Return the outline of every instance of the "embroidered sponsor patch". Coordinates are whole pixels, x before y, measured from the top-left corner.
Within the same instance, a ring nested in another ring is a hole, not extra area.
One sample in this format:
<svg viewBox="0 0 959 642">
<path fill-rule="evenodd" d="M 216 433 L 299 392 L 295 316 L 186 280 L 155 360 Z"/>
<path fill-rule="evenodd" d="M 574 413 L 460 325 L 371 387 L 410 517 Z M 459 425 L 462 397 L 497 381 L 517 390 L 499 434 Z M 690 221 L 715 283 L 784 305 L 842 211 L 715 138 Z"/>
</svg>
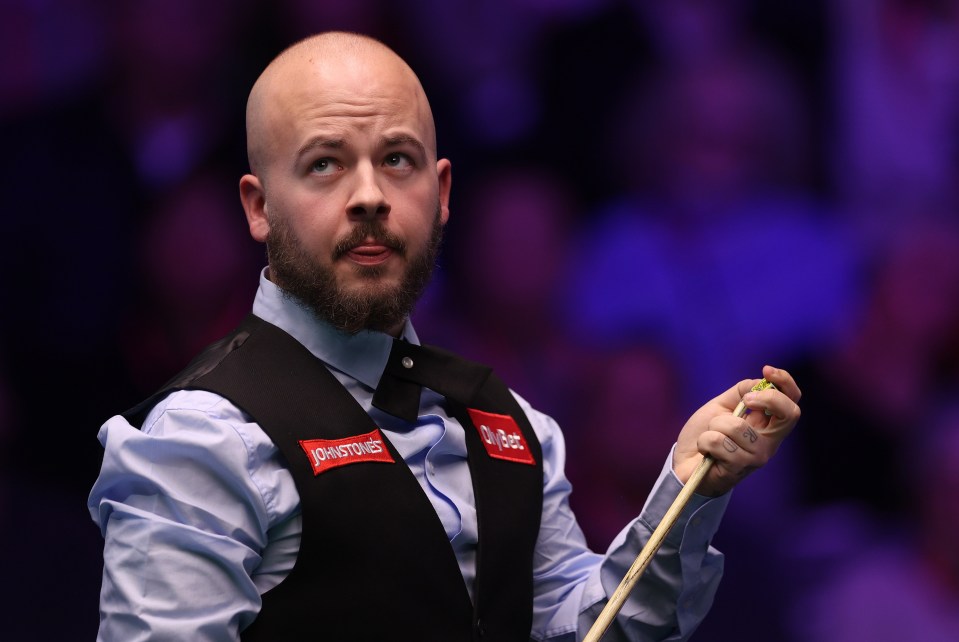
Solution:
<svg viewBox="0 0 959 642">
<path fill-rule="evenodd" d="M 394 463 L 394 460 L 385 446 L 383 437 L 378 429 L 369 433 L 333 440 L 316 439 L 310 440 L 302 440 L 298 442 L 306 453 L 313 468 L 314 476 L 333 468 L 350 464 L 365 462 L 379 462 Z"/>
<path fill-rule="evenodd" d="M 489 413 L 469 408 L 468 413 L 480 435 L 481 440 L 489 455 L 494 458 L 532 465 L 535 465 L 535 460 L 530 450 L 523 434 L 516 422 L 511 416 Z"/>
</svg>

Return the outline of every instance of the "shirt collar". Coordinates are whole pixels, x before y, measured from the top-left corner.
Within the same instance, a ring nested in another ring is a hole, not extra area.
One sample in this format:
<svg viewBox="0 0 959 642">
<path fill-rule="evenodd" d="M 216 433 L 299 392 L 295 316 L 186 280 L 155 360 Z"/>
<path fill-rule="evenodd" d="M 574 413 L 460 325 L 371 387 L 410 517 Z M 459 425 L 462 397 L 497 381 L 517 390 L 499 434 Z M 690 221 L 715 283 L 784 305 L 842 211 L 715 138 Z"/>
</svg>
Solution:
<svg viewBox="0 0 959 642">
<path fill-rule="evenodd" d="M 316 317 L 304 304 L 287 293 L 268 279 L 265 267 L 260 275 L 259 286 L 254 300 L 252 312 L 258 317 L 280 328 L 289 334 L 327 365 L 340 371 L 372 389 L 376 389 L 392 348 L 393 337 L 385 333 L 365 330 L 353 335 L 342 332 Z M 419 346 L 419 340 L 408 318 L 401 334 L 401 339 Z"/>
</svg>

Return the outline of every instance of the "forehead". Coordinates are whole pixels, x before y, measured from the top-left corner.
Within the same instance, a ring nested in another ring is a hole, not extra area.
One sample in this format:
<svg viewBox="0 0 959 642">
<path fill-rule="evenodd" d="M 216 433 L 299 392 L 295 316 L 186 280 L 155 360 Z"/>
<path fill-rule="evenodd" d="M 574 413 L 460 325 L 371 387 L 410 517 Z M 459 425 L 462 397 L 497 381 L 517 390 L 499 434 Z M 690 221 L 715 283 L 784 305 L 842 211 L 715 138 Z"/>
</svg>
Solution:
<svg viewBox="0 0 959 642">
<path fill-rule="evenodd" d="M 324 57 L 318 52 L 311 55 L 294 58 L 277 71 L 270 97 L 270 125 L 274 135 L 296 139 L 312 135 L 319 128 L 346 137 L 352 132 L 386 135 L 391 130 L 399 129 L 419 139 L 431 150 L 435 148 L 432 118 L 426 98 L 415 76 L 406 66 L 386 55 Z"/>
</svg>

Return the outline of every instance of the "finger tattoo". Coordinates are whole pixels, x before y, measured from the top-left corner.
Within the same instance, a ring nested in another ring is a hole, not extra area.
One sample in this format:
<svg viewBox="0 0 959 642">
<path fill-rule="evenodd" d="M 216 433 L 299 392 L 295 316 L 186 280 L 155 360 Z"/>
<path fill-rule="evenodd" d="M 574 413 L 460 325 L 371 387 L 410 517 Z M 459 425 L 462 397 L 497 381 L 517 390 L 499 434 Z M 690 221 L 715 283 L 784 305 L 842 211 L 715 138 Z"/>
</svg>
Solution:
<svg viewBox="0 0 959 642">
<path fill-rule="evenodd" d="M 726 450 L 731 453 L 737 451 L 740 447 L 728 437 L 724 437 L 723 445 Z"/>
<path fill-rule="evenodd" d="M 749 439 L 750 443 L 755 443 L 759 439 L 758 435 L 751 427 L 747 426 L 742 436 Z"/>
</svg>

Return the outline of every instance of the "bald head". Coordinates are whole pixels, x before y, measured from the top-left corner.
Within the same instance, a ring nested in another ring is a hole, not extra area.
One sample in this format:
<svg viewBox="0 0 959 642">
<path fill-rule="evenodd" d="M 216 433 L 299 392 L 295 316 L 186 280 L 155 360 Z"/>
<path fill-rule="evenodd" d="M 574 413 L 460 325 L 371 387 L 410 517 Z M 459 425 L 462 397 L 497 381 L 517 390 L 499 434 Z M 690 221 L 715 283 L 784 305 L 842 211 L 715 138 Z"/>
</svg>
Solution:
<svg viewBox="0 0 959 642">
<path fill-rule="evenodd" d="M 267 66 L 254 85 L 248 99 L 246 117 L 248 159 L 252 173 L 262 177 L 270 163 L 275 160 L 276 138 L 288 124 L 287 120 L 298 115 L 290 112 L 290 105 L 302 106 L 311 102 L 336 100 L 341 97 L 347 100 L 362 101 L 367 92 L 379 91 L 386 87 L 396 96 L 408 101 L 406 107 L 415 110 L 424 124 L 424 143 L 432 158 L 436 158 L 435 127 L 427 98 L 419 80 L 408 64 L 383 43 L 363 35 L 345 32 L 325 32 L 299 41 L 282 52 Z"/>
</svg>

